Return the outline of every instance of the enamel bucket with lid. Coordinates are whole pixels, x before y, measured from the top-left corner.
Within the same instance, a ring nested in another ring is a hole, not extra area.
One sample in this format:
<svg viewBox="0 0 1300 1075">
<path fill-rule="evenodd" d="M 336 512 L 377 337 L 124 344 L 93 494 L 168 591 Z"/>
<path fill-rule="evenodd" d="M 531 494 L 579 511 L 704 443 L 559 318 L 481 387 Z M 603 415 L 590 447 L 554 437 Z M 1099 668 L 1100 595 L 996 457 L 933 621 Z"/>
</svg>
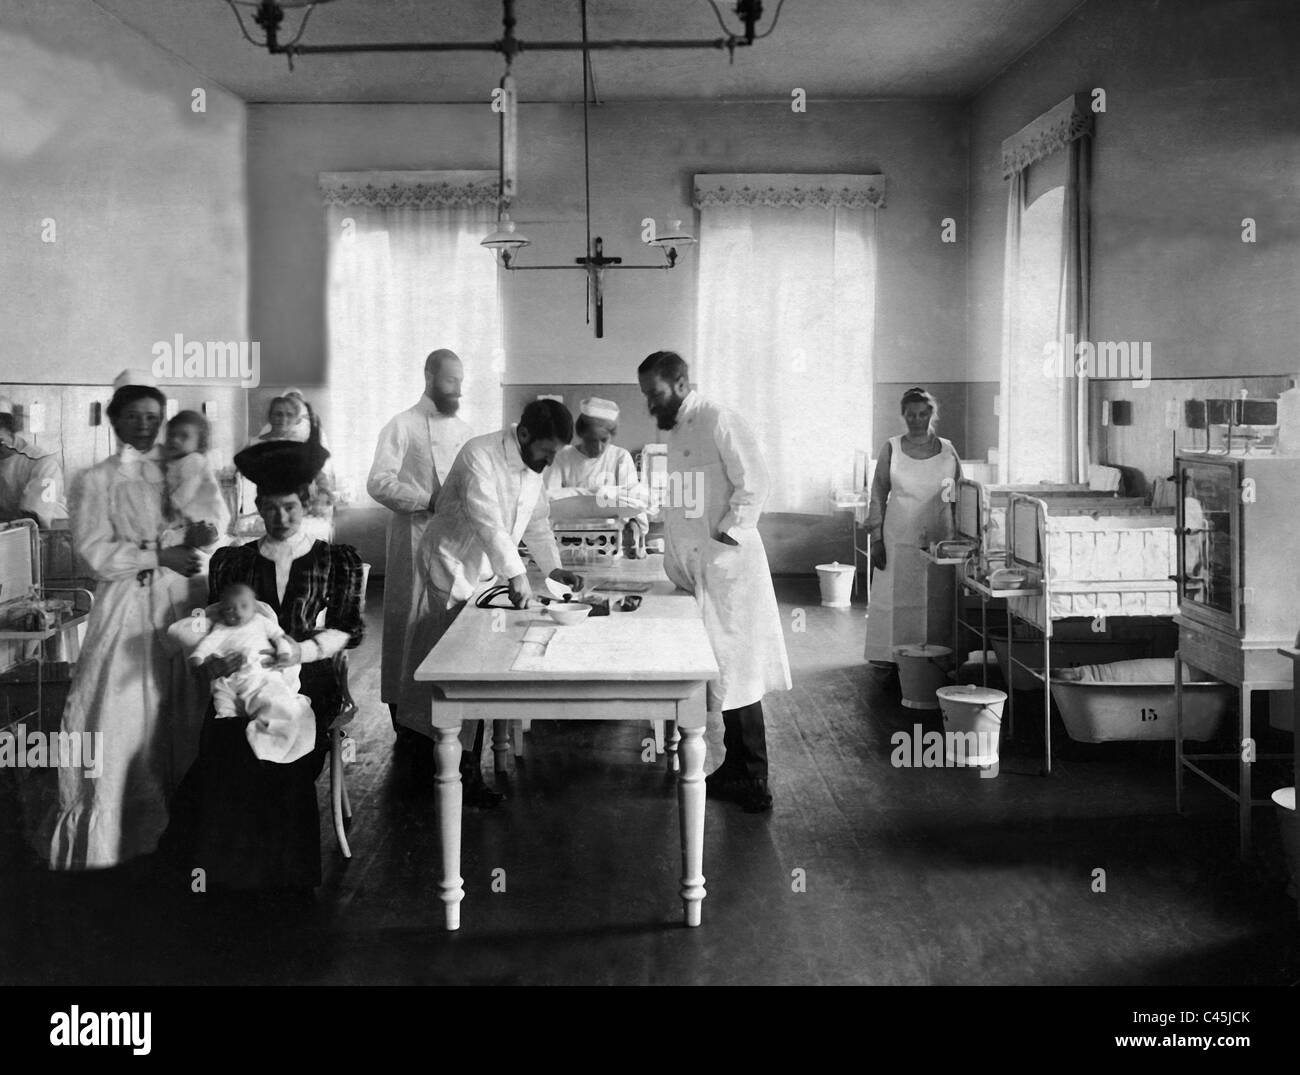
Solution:
<svg viewBox="0 0 1300 1075">
<path fill-rule="evenodd" d="M 936 691 L 950 682 L 948 673 L 952 651 L 949 647 L 922 643 L 897 646 L 892 648 L 898 668 L 903 705 L 908 708 L 930 710 L 940 708 L 936 699 Z"/>
<path fill-rule="evenodd" d="M 993 765 L 998 764 L 1001 717 L 1007 696 L 1004 691 L 972 684 L 940 687 L 936 693 L 943 714 L 945 749 L 945 758 L 949 765 Z"/>
</svg>

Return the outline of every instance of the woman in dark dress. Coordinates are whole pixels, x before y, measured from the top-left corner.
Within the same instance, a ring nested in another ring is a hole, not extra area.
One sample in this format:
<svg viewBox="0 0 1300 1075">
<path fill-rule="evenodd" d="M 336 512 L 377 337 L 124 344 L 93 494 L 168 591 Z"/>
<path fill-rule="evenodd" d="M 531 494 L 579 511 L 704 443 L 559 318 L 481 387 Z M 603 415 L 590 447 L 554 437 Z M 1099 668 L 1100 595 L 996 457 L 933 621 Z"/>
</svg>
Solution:
<svg viewBox="0 0 1300 1075">
<path fill-rule="evenodd" d="M 342 702 L 332 657 L 342 649 L 358 646 L 363 632 L 361 613 L 362 563 L 353 547 L 315 540 L 301 532 L 310 484 L 328 456 L 314 436 L 309 442 L 270 441 L 248 447 L 235 457 L 236 467 L 258 486 L 257 507 L 266 525 L 267 536 L 252 544 L 217 550 L 210 564 L 210 600 L 215 602 L 225 585 L 246 583 L 274 612 L 297 652 L 277 659 L 279 664 L 301 663 L 301 693 L 309 699 L 317 721 L 316 749 L 290 765 L 256 759 L 245 735 L 246 718 L 217 719 L 211 707 L 203 728 L 198 759 L 179 793 L 173 811 L 172 852 L 183 856 L 187 869 L 202 868 L 209 886 L 244 889 L 307 889 L 321 884 L 320 830 L 315 784 L 328 752 L 327 729 Z M 202 666 L 209 678 L 228 674 L 237 658 L 214 655 Z"/>
</svg>

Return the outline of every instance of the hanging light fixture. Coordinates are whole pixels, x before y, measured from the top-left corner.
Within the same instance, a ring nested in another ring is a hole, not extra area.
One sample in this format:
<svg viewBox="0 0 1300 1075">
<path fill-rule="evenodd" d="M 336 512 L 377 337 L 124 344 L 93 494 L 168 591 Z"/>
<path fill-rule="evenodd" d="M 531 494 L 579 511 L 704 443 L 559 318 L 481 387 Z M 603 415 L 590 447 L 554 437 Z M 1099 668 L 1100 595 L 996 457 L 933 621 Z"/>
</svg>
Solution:
<svg viewBox="0 0 1300 1075">
<path fill-rule="evenodd" d="M 508 69 L 502 81 L 500 133 L 499 227 L 481 241 L 482 245 L 496 252 L 500 266 L 508 271 L 540 271 L 580 269 L 587 273 L 587 320 L 594 323 L 595 338 L 603 338 L 604 288 L 606 270 L 666 270 L 676 267 L 679 247 L 685 248 L 695 243 L 695 239 L 679 220 L 671 221 L 667 234 L 660 234 L 654 228 L 645 242 L 664 251 L 664 263 L 660 265 L 624 265 L 621 257 L 604 255 L 602 237 L 591 235 L 590 152 L 588 105 L 591 95 L 589 43 L 587 32 L 587 0 L 580 0 L 583 74 L 583 117 L 584 189 L 587 253 L 570 264 L 520 265 L 515 261 L 514 252 L 529 242 L 518 233 L 508 213 L 515 187 L 507 165 L 516 158 L 517 100 Z M 508 81 L 511 85 L 508 93 L 504 88 Z"/>
<path fill-rule="evenodd" d="M 647 244 L 662 249 L 670 267 L 674 266 L 678 256 L 677 247 L 688 247 L 696 244 L 696 239 L 683 225 L 681 220 L 671 220 L 666 234 L 655 232 L 652 237 L 646 240 Z"/>
<path fill-rule="evenodd" d="M 748 47 L 774 32 L 785 0 L 779 0 L 771 25 L 761 34 L 755 31 L 764 9 L 761 0 L 736 0 L 732 10 L 744 27 L 738 35 L 730 30 L 715 0 L 707 0 L 725 36 L 711 39 L 633 39 L 589 40 L 587 32 L 587 1 L 581 0 L 581 41 L 523 41 L 515 36 L 514 0 L 503 0 L 503 35 L 499 40 L 468 42 L 385 42 L 319 45 L 299 45 L 315 6 L 335 0 L 226 0 L 246 40 L 273 55 L 286 55 L 292 71 L 294 56 L 362 53 L 492 51 L 504 56 L 507 69 L 500 83 L 501 97 L 500 175 L 497 228 L 480 242 L 497 256 L 502 267 L 512 271 L 580 268 L 588 273 L 588 321 L 594 306 L 595 336 L 603 337 L 603 282 L 606 269 L 658 270 L 675 268 L 681 250 L 695 244 L 695 239 L 679 220 L 671 221 L 666 234 L 652 233 L 645 243 L 663 250 L 664 265 L 623 265 L 620 257 L 605 257 L 601 237 L 591 235 L 588 109 L 590 94 L 590 52 L 594 50 L 676 50 L 702 48 L 726 50 L 733 63 L 737 47 Z M 508 214 L 516 192 L 517 148 L 517 104 L 511 69 L 514 60 L 522 51 L 581 51 L 583 64 L 584 159 L 587 253 L 572 264 L 527 266 L 516 264 L 514 253 L 530 243 Z M 286 11 L 300 8 L 304 11 L 296 33 L 285 43 L 279 39 Z M 253 9 L 252 19 L 263 31 L 262 41 L 251 36 L 239 8 Z"/>
<path fill-rule="evenodd" d="M 235 16 L 242 34 L 249 42 L 259 47 L 266 47 L 269 52 L 283 52 L 287 55 L 290 69 L 293 70 L 293 55 L 314 10 L 319 5 L 329 3 L 334 0 L 250 0 L 225 0 Z M 279 43 L 279 33 L 285 17 L 285 10 L 304 9 L 296 34 L 285 44 Z M 250 34 L 240 12 L 241 7 L 253 10 L 252 19 L 263 31 L 263 39 L 259 41 Z"/>
<path fill-rule="evenodd" d="M 504 263 L 509 269 L 513 251 L 530 244 L 531 240 L 518 231 L 516 222 L 511 219 L 507 211 L 500 216 L 497 229 L 482 240 L 480 244 L 500 253 Z"/>
</svg>

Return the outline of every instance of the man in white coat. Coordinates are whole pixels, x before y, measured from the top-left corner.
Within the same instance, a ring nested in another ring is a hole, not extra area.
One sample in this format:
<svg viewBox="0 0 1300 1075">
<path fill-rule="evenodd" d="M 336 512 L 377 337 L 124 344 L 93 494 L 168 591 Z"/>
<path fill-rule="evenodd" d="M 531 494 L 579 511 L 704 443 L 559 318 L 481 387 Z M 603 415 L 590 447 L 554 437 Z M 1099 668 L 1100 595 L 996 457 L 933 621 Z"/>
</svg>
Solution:
<svg viewBox="0 0 1300 1075">
<path fill-rule="evenodd" d="M 462 445 L 474 434 L 470 426 L 458 416 L 464 370 L 460 359 L 452 350 L 437 349 L 427 357 L 424 368 L 425 391 L 417 404 L 393 418 L 381 431 L 367 485 L 369 495 L 393 513 L 388 525 L 384 593 L 384 622 L 381 661 L 381 700 L 389 706 L 395 729 L 401 734 L 397 719 L 402 687 L 414 671 L 404 663 L 424 578 L 414 567 L 419 546 L 434 510 L 436 498 Z"/>
<path fill-rule="evenodd" d="M 521 539 L 543 573 L 578 589 L 582 578 L 561 568 L 559 550 L 552 531 L 542 473 L 573 436 L 573 418 L 565 406 L 553 400 L 537 400 L 527 404 L 518 424 L 468 440 L 455 460 L 437 498 L 436 510 L 425 531 L 418 554 L 418 571 L 422 576 L 422 589 L 406 659 L 412 672 L 422 662 L 481 584 L 495 577 L 508 585 L 510 600 L 518 608 L 526 607 L 533 595 L 518 546 Z M 485 785 L 480 770 L 483 729 L 480 721 L 476 736 L 468 726 L 462 729 L 462 746 L 468 747 L 461 766 L 466 804 L 489 807 L 502 797 Z M 409 678 L 404 682 L 397 720 L 432 738 L 432 686 Z"/>
<path fill-rule="evenodd" d="M 665 569 L 672 583 L 696 596 L 721 674 L 709 687 L 709 711 L 721 711 L 724 724 L 725 761 L 706 779 L 710 796 L 739 802 L 750 813 L 771 809 L 762 698 L 767 691 L 791 688 L 786 646 L 765 549 L 756 527 L 768 489 L 767 470 L 752 431 L 739 415 L 703 397 L 689 385 L 687 364 L 674 352 L 660 351 L 650 355 L 638 368 L 639 386 L 660 429 L 668 431 L 669 499 L 662 504 L 666 541 Z"/>
</svg>

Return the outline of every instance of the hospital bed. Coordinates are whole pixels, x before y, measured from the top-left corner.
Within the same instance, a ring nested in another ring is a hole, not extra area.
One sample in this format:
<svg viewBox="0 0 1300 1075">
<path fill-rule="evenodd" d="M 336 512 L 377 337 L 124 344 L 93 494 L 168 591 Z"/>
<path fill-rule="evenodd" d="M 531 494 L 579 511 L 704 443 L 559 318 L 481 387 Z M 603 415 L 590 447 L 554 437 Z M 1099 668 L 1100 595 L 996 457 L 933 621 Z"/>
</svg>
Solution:
<svg viewBox="0 0 1300 1075">
<path fill-rule="evenodd" d="M 1008 682 L 1014 689 L 1019 671 L 1042 683 L 1044 708 L 1044 774 L 1051 771 L 1051 646 L 1056 624 L 1069 620 L 1090 621 L 1090 632 L 1108 636 L 1111 619 L 1140 617 L 1172 619 L 1178 611 L 1175 517 L 1171 512 L 1120 504 L 1113 510 L 1077 511 L 1077 504 L 1012 493 L 1007 503 L 1005 569 L 987 576 L 991 590 L 1006 598 Z M 1014 620 L 1030 628 L 1042 647 L 1042 667 L 1032 667 L 1017 656 Z M 1009 721 L 1013 720 L 1014 691 L 1008 690 Z M 1024 582 L 1017 587 L 1014 573 L 1022 573 Z"/>
</svg>

